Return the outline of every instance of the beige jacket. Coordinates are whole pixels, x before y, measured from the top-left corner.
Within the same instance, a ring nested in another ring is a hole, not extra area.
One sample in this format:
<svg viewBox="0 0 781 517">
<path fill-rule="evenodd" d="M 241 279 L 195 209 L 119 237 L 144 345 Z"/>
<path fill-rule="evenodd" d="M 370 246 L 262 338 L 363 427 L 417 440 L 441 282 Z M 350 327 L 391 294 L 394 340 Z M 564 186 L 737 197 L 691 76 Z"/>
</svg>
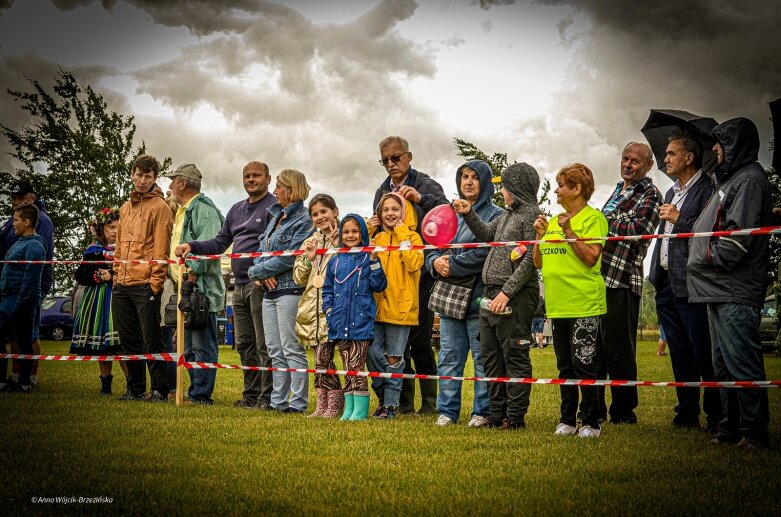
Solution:
<svg viewBox="0 0 781 517">
<path fill-rule="evenodd" d="M 140 194 L 134 191 L 127 202 L 121 205 L 115 251 L 115 259 L 132 260 L 167 259 L 173 223 L 172 214 L 164 199 L 162 190 L 156 185 L 148 193 Z M 152 264 L 148 263 L 138 264 L 117 263 L 113 266 L 115 271 L 114 280 L 115 284 L 129 286 L 149 284 L 153 292 L 158 295 L 162 290 L 168 268 L 168 264 Z"/>
<path fill-rule="evenodd" d="M 334 255 L 322 255 L 316 257 L 314 263 L 309 263 L 302 254 L 296 258 L 293 269 L 293 279 L 295 283 L 306 287 L 299 302 L 296 324 L 296 334 L 303 345 L 311 347 L 328 341 L 328 330 L 325 316 L 322 311 L 322 289 L 315 287 L 313 282 L 318 273 L 324 278 L 326 266 Z M 337 243 L 332 243 L 329 237 L 318 229 L 312 234 L 318 238 L 318 248 L 326 248 L 335 247 Z"/>
</svg>

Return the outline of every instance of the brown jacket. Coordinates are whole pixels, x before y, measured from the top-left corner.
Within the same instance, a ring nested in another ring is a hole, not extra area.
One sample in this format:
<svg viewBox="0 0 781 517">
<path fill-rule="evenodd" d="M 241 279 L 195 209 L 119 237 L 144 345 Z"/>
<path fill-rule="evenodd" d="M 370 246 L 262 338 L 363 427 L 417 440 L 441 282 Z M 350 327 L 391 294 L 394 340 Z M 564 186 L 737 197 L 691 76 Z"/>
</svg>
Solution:
<svg viewBox="0 0 781 517">
<path fill-rule="evenodd" d="M 173 223 L 172 214 L 164 199 L 162 190 L 156 184 L 150 191 L 143 194 L 131 192 L 130 199 L 121 206 L 115 251 L 115 259 L 124 260 L 166 259 L 168 255 Z M 152 291 L 156 294 L 162 291 L 168 268 L 168 264 L 152 264 L 148 263 L 138 264 L 117 263 L 113 266 L 115 271 L 114 280 L 116 284 L 127 286 L 150 284 Z"/>
</svg>

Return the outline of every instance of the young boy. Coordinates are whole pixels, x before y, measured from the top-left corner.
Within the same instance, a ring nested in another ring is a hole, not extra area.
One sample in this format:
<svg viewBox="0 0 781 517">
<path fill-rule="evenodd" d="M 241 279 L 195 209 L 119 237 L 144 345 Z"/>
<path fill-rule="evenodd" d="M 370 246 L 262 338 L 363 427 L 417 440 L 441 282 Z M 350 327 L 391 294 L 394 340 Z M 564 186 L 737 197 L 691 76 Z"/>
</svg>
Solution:
<svg viewBox="0 0 781 517">
<path fill-rule="evenodd" d="M 532 260 L 532 253 L 510 247 L 493 247 L 489 252 L 483 269 L 482 278 L 485 285 L 483 297 L 490 300 L 490 309 L 480 309 L 480 346 L 485 372 L 488 377 L 531 377 L 532 371 L 529 352 L 532 345 L 531 324 L 538 304 L 539 290 L 537 272 Z M 488 223 L 482 221 L 474 212 L 468 202 L 462 199 L 453 201 L 452 205 L 456 211 L 464 216 L 464 220 L 479 241 L 507 241 L 534 240 L 536 236 L 533 224 L 540 211 L 536 197 L 540 182 L 538 172 L 525 162 L 508 166 L 502 173 L 502 191 L 507 211 Z M 528 412 L 531 384 L 489 382 L 489 405 L 492 415 L 492 426 L 503 429 L 525 428 L 525 414 Z M 501 313 L 508 308 L 512 311 L 509 315 Z"/>
<path fill-rule="evenodd" d="M 20 354 L 33 354 L 32 338 L 36 306 L 41 303 L 41 280 L 42 264 L 30 264 L 6 263 L 0 278 L 0 291 L 2 298 L 0 305 L 0 341 L 16 340 Z M 46 249 L 45 240 L 34 232 L 39 220 L 39 209 L 33 205 L 25 205 L 14 209 L 13 226 L 20 239 L 8 250 L 5 260 L 41 261 L 45 259 Z M 29 392 L 30 388 L 30 377 L 33 361 L 24 359 L 20 366 L 18 382 L 10 378 L 4 389 L 11 391 Z M 4 363 L 1 368 L 5 371 Z"/>
</svg>

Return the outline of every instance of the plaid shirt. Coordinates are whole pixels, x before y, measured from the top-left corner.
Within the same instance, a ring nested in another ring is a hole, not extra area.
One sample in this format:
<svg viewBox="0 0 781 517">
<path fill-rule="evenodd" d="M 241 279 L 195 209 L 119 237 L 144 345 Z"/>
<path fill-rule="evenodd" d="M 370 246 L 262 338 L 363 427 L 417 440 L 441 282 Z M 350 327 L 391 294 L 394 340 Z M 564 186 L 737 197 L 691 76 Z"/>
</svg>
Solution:
<svg viewBox="0 0 781 517">
<path fill-rule="evenodd" d="M 659 223 L 659 208 L 663 198 L 649 176 L 622 191 L 623 182 L 618 183 L 614 192 L 602 210 L 609 224 L 608 236 L 626 236 L 652 234 Z M 639 297 L 642 293 L 643 277 L 643 260 L 650 244 L 650 240 L 629 240 L 625 241 L 608 241 L 603 248 L 601 271 L 607 288 L 628 288 Z"/>
</svg>

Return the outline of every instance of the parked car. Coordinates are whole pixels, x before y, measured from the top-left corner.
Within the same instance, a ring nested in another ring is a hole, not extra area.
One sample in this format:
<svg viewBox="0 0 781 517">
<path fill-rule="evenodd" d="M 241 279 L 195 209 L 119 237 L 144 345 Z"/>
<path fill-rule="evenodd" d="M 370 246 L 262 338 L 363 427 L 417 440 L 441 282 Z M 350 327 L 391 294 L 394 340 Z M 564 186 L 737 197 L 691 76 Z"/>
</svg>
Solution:
<svg viewBox="0 0 781 517">
<path fill-rule="evenodd" d="M 777 306 L 775 296 L 767 297 L 761 314 L 760 333 L 764 352 L 774 352 L 781 357 L 781 347 L 776 345 L 775 340 L 778 331 L 776 315 L 777 311 Z"/>
<path fill-rule="evenodd" d="M 50 338 L 58 341 L 72 336 L 74 322 L 74 318 L 71 313 L 72 305 L 72 301 L 70 297 L 58 297 L 54 298 L 46 298 L 42 305 L 40 330 L 42 338 Z"/>
</svg>

